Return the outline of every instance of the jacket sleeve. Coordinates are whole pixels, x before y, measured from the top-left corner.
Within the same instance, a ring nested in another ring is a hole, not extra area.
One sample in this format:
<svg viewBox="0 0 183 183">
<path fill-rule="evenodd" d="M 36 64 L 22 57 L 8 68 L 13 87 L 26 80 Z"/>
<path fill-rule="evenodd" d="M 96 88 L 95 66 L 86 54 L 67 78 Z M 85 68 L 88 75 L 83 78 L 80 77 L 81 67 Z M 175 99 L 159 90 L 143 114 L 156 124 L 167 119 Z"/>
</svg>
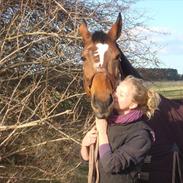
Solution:
<svg viewBox="0 0 183 183">
<path fill-rule="evenodd" d="M 144 159 L 148 151 L 150 150 L 152 142 L 150 136 L 149 132 L 146 130 L 142 130 L 135 133 L 129 137 L 125 144 L 121 146 L 113 152 L 111 151 L 110 146 L 109 144 L 105 144 L 105 148 L 99 147 L 100 160 L 104 170 L 107 173 L 119 173 L 128 168 L 131 166 L 137 165 L 139 163 Z"/>
</svg>

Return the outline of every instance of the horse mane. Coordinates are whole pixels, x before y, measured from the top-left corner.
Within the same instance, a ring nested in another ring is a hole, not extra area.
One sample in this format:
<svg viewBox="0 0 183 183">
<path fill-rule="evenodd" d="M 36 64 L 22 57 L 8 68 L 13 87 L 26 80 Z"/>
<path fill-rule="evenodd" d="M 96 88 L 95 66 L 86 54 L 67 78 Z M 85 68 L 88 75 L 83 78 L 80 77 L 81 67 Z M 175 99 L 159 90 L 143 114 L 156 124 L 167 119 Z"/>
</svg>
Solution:
<svg viewBox="0 0 183 183">
<path fill-rule="evenodd" d="M 127 58 L 120 49 L 121 55 L 121 63 L 120 61 L 122 71 L 121 71 L 124 77 L 129 76 L 127 75 L 131 75 L 138 78 L 143 79 L 142 77 L 138 72 L 132 65 Z"/>
<path fill-rule="evenodd" d="M 132 65 L 124 54 L 121 50 L 118 45 L 117 46 L 120 51 L 120 57 L 121 55 L 120 59 L 121 57 L 120 66 L 120 70 L 122 78 L 120 79 L 124 79 L 126 76 L 131 75 L 138 78 L 143 79 L 143 78 L 138 72 Z"/>
</svg>

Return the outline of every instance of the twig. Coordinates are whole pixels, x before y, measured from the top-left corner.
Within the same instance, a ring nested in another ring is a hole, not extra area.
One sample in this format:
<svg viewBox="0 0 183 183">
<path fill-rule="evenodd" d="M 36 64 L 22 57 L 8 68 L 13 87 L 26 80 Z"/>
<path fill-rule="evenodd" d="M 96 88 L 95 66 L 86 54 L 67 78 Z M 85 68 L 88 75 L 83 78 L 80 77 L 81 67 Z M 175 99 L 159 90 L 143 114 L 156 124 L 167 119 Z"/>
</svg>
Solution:
<svg viewBox="0 0 183 183">
<path fill-rule="evenodd" d="M 73 111 L 69 110 L 66 110 L 66 111 L 59 113 L 58 114 L 43 118 L 42 119 L 33 121 L 25 124 L 21 124 L 21 123 L 20 121 L 20 125 L 11 125 L 7 126 L 9 125 L 5 126 L 5 125 L 0 126 L 0 131 L 4 131 L 12 129 L 18 129 L 31 127 L 39 125 L 41 125 L 45 124 L 45 121 L 52 118 L 60 116 L 65 114 L 69 114 Z"/>
<path fill-rule="evenodd" d="M 67 15 L 68 13 L 66 9 L 65 11 L 65 8 L 59 3 L 55 0 L 53 0 Z"/>
</svg>

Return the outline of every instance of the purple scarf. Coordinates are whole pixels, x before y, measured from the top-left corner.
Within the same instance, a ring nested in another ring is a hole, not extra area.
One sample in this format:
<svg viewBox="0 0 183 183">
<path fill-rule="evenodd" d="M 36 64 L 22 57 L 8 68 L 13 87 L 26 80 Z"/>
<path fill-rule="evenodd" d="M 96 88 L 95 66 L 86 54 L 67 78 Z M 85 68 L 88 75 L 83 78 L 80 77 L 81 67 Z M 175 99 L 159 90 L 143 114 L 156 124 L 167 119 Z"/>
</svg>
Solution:
<svg viewBox="0 0 183 183">
<path fill-rule="evenodd" d="M 142 111 L 138 109 L 133 109 L 135 110 L 132 110 L 127 114 L 120 115 L 115 113 L 114 111 L 111 116 L 109 118 L 109 124 L 126 124 L 131 123 L 137 120 L 142 117 L 143 113 Z"/>
</svg>

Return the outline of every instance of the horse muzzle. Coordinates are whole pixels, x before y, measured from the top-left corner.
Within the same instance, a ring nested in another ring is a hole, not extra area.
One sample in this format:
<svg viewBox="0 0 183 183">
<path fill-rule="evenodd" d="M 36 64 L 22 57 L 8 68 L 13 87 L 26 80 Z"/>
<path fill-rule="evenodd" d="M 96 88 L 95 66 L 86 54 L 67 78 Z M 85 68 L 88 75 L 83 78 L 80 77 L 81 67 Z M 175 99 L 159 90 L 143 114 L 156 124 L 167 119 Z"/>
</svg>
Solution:
<svg viewBox="0 0 183 183">
<path fill-rule="evenodd" d="M 113 103 L 114 103 L 112 95 L 110 95 L 105 99 L 107 100 L 101 100 L 94 95 L 92 98 L 91 103 L 91 105 L 96 117 L 100 119 L 102 119 L 106 118 L 111 114 L 113 107 Z"/>
</svg>

